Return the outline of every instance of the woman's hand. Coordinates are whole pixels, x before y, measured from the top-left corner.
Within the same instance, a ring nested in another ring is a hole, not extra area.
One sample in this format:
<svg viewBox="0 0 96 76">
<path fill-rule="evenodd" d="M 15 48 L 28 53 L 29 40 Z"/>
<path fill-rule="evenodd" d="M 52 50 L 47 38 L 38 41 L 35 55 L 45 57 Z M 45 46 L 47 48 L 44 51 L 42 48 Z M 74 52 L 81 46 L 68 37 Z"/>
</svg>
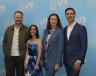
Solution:
<svg viewBox="0 0 96 76">
<path fill-rule="evenodd" d="M 55 64 L 55 71 L 58 71 L 60 67 L 60 65 L 59 64 Z"/>
<path fill-rule="evenodd" d="M 39 66 L 38 65 L 34 65 L 34 70 L 39 70 Z"/>
</svg>

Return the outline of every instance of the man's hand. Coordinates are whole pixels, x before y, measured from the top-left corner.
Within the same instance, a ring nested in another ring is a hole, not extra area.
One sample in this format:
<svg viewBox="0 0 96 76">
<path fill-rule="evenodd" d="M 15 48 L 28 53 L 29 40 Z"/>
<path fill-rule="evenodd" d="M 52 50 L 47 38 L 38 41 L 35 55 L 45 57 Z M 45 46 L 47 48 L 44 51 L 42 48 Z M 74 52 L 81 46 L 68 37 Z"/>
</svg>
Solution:
<svg viewBox="0 0 96 76">
<path fill-rule="evenodd" d="M 80 69 L 80 65 L 81 63 L 76 61 L 74 64 L 73 68 L 75 71 L 76 72 Z"/>
</svg>

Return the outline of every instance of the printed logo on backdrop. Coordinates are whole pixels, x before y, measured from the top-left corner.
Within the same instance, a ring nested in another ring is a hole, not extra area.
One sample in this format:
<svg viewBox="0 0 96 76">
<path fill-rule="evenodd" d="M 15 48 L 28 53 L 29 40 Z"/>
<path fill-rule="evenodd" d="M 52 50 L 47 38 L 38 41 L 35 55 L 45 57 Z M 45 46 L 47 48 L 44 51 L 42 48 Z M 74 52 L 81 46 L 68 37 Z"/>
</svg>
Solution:
<svg viewBox="0 0 96 76">
<path fill-rule="evenodd" d="M 23 11 L 27 9 L 32 9 L 34 5 L 32 1 L 28 1 L 30 2 L 25 3 L 27 2 L 23 2 L 19 4 L 19 9 Z"/>
<path fill-rule="evenodd" d="M 4 25 L 5 29 L 9 26 L 14 24 L 14 21 L 9 21 L 11 20 L 6 19 Z"/>
<path fill-rule="evenodd" d="M 87 0 L 87 6 L 90 8 L 96 8 L 96 0 Z"/>
<path fill-rule="evenodd" d="M 6 8 L 5 5 L 0 5 L 0 13 L 4 11 L 5 11 Z"/>
<path fill-rule="evenodd" d="M 68 0 L 50 0 L 49 4 L 50 3 L 49 5 L 51 10 L 55 10 L 60 7 L 60 8 L 64 7 L 64 4 L 65 6 L 68 2 Z"/>
<path fill-rule="evenodd" d="M 41 28 L 45 28 L 47 23 L 47 18 L 34 18 L 33 23 L 34 25 L 34 23 L 38 26 L 43 27 Z"/>
<path fill-rule="evenodd" d="M 96 48 L 96 39 L 95 36 L 92 40 L 92 38 L 88 40 L 88 48 Z"/>
<path fill-rule="evenodd" d="M 76 19 L 78 23 L 85 24 L 86 24 L 86 17 L 85 16 L 81 16 L 77 19 Z"/>
</svg>

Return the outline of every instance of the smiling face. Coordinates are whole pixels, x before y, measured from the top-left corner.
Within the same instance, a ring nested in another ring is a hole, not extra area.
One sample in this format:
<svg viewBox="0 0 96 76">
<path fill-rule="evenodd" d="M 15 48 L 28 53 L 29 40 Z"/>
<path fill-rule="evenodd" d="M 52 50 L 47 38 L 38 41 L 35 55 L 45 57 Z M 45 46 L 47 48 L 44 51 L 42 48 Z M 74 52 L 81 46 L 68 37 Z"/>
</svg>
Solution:
<svg viewBox="0 0 96 76">
<path fill-rule="evenodd" d="M 33 25 L 30 29 L 30 33 L 32 37 L 36 37 L 37 31 L 36 27 L 34 26 Z"/>
<path fill-rule="evenodd" d="M 58 20 L 56 16 L 54 15 L 50 17 L 50 23 L 52 28 L 56 27 Z"/>
<path fill-rule="evenodd" d="M 15 12 L 14 19 L 15 25 L 21 25 L 23 21 L 23 15 L 21 13 L 17 12 L 16 14 Z"/>
<path fill-rule="evenodd" d="M 75 18 L 75 14 L 73 10 L 69 9 L 71 10 L 67 10 L 65 14 L 66 18 L 68 22 L 69 24 L 70 22 L 70 24 L 74 22 Z"/>
</svg>

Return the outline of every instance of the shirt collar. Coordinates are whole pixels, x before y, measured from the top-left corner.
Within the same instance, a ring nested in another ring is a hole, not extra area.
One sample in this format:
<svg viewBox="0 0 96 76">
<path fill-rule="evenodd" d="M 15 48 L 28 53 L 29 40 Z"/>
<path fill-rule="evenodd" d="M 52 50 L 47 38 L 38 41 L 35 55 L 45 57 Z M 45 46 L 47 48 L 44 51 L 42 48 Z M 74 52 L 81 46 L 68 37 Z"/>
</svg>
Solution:
<svg viewBox="0 0 96 76">
<path fill-rule="evenodd" d="M 67 26 L 72 28 L 75 26 L 76 22 L 75 20 L 70 26 L 69 25 Z"/>
<path fill-rule="evenodd" d="M 22 30 L 23 28 L 23 24 L 22 24 L 19 29 Z M 14 23 L 11 28 L 13 31 L 14 29 Z"/>
</svg>

